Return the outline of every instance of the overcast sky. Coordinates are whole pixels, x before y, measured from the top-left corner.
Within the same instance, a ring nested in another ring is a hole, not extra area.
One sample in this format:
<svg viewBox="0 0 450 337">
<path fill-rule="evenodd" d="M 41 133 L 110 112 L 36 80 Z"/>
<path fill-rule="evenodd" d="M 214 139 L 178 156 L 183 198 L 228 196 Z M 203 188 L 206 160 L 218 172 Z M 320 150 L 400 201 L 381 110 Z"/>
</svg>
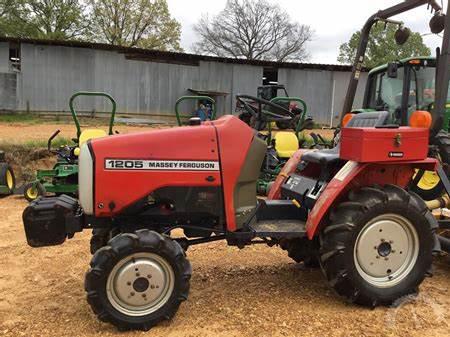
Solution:
<svg viewBox="0 0 450 337">
<path fill-rule="evenodd" d="M 308 62 L 319 63 L 337 63 L 338 50 L 341 43 L 348 41 L 353 32 L 360 29 L 369 16 L 375 12 L 400 2 L 400 0 L 324 0 L 320 1 L 292 0 L 271 1 L 276 2 L 289 13 L 292 19 L 302 24 L 310 25 L 315 31 L 314 40 L 307 45 L 311 56 Z M 186 52 L 192 52 L 192 45 L 197 39 L 192 27 L 204 12 L 214 16 L 224 8 L 226 0 L 167 0 L 171 14 L 182 24 L 181 44 Z M 423 34 L 429 33 L 428 21 L 431 16 L 425 5 L 405 15 L 397 16 L 399 20 L 404 21 L 406 26 Z M 424 37 L 425 43 L 432 48 L 433 54 L 436 47 L 443 43 L 441 38 L 432 35 Z"/>
</svg>

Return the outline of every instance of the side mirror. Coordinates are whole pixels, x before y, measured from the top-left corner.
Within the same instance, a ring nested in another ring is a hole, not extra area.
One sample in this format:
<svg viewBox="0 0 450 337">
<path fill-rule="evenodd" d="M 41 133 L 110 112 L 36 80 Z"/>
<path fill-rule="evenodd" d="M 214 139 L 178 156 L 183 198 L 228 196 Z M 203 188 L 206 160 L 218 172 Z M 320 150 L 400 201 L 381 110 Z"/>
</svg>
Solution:
<svg viewBox="0 0 450 337">
<path fill-rule="evenodd" d="M 446 16 L 440 12 L 437 12 L 431 19 L 429 23 L 429 25 L 430 29 L 433 34 L 438 34 L 442 32 L 444 30 L 445 26 L 445 22 Z"/>
<path fill-rule="evenodd" d="M 387 69 L 387 74 L 389 78 L 394 78 L 394 79 L 398 77 L 398 64 L 394 62 L 395 63 L 389 63 Z"/>
<path fill-rule="evenodd" d="M 394 38 L 395 36 L 395 40 L 398 45 L 402 45 L 406 43 L 409 38 L 411 34 L 411 32 L 409 28 L 405 27 L 399 27 L 399 28 L 395 33 Z"/>
</svg>

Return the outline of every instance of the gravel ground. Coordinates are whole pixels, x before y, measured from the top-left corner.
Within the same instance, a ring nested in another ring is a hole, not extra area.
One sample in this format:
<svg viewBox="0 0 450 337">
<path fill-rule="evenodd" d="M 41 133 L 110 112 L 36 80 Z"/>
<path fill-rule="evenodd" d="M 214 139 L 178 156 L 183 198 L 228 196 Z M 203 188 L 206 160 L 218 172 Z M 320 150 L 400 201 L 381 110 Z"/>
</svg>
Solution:
<svg viewBox="0 0 450 337">
<path fill-rule="evenodd" d="M 146 332 L 132 332 L 120 333 L 112 326 L 98 321 L 86 302 L 83 287 L 83 280 L 90 258 L 88 243 L 90 232 L 84 232 L 62 246 L 34 249 L 26 246 L 20 213 L 27 204 L 21 197 L 13 196 L 0 199 L 0 303 L 0 336 L 7 336 L 161 336 L 169 337 L 226 336 L 422 336 L 433 337 L 450 336 L 449 318 L 450 306 L 450 260 L 447 256 L 436 259 L 434 277 L 428 279 L 422 284 L 419 296 L 414 299 L 407 299 L 395 309 L 382 307 L 371 310 L 346 303 L 329 289 L 320 271 L 305 269 L 291 261 L 280 248 L 257 245 L 240 250 L 220 242 L 191 247 L 187 254 L 194 268 L 189 299 L 183 303 L 174 319 Z"/>
<path fill-rule="evenodd" d="M 46 140 L 59 128 L 61 131 L 58 137 L 63 137 L 70 139 L 76 136 L 76 130 L 74 124 L 54 124 L 50 123 L 42 124 L 10 123 L 12 124 L 4 123 L 0 123 L 0 144 L 3 142 L 12 143 L 23 143 L 29 141 Z M 168 127 L 159 125 L 157 126 L 141 126 L 119 125 L 113 128 L 121 133 L 141 132 L 152 129 Z M 333 136 L 334 130 L 323 129 L 312 130 L 318 134 L 319 133 L 330 140 Z M 108 126 L 103 126 L 89 127 L 90 128 L 100 128 L 104 130 L 108 130 Z M 82 125 L 82 129 L 89 128 Z M 308 135 L 311 132 L 305 131 Z"/>
</svg>

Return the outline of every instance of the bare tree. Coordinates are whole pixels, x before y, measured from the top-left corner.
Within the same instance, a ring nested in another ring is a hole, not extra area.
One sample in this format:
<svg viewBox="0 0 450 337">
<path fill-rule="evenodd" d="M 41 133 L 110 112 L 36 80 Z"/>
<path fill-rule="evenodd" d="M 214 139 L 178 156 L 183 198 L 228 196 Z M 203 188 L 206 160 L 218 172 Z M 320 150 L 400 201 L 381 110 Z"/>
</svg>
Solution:
<svg viewBox="0 0 450 337">
<path fill-rule="evenodd" d="M 283 10 L 277 5 L 272 4 L 265 0 L 228 0 L 225 9 L 212 18 L 204 15 L 194 27 L 195 31 L 200 35 L 201 40 L 194 45 L 194 50 L 199 53 L 204 53 L 219 56 L 260 60 L 291 61 L 302 61 L 309 57 L 306 47 L 307 42 L 312 40 L 313 30 L 308 26 L 292 22 L 287 12 Z"/>
</svg>

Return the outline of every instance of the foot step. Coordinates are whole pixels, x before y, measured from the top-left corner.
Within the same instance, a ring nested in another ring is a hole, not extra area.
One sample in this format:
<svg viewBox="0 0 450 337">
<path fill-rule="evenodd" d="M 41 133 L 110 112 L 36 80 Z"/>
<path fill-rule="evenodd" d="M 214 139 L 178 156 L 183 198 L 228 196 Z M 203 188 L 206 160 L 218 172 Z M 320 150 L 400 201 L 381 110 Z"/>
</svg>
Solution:
<svg viewBox="0 0 450 337">
<path fill-rule="evenodd" d="M 288 239 L 293 238 L 306 237 L 306 231 L 305 222 L 297 220 L 263 220 L 257 222 L 249 227 L 255 232 L 255 237 L 275 238 L 279 239 L 284 238 Z"/>
</svg>

